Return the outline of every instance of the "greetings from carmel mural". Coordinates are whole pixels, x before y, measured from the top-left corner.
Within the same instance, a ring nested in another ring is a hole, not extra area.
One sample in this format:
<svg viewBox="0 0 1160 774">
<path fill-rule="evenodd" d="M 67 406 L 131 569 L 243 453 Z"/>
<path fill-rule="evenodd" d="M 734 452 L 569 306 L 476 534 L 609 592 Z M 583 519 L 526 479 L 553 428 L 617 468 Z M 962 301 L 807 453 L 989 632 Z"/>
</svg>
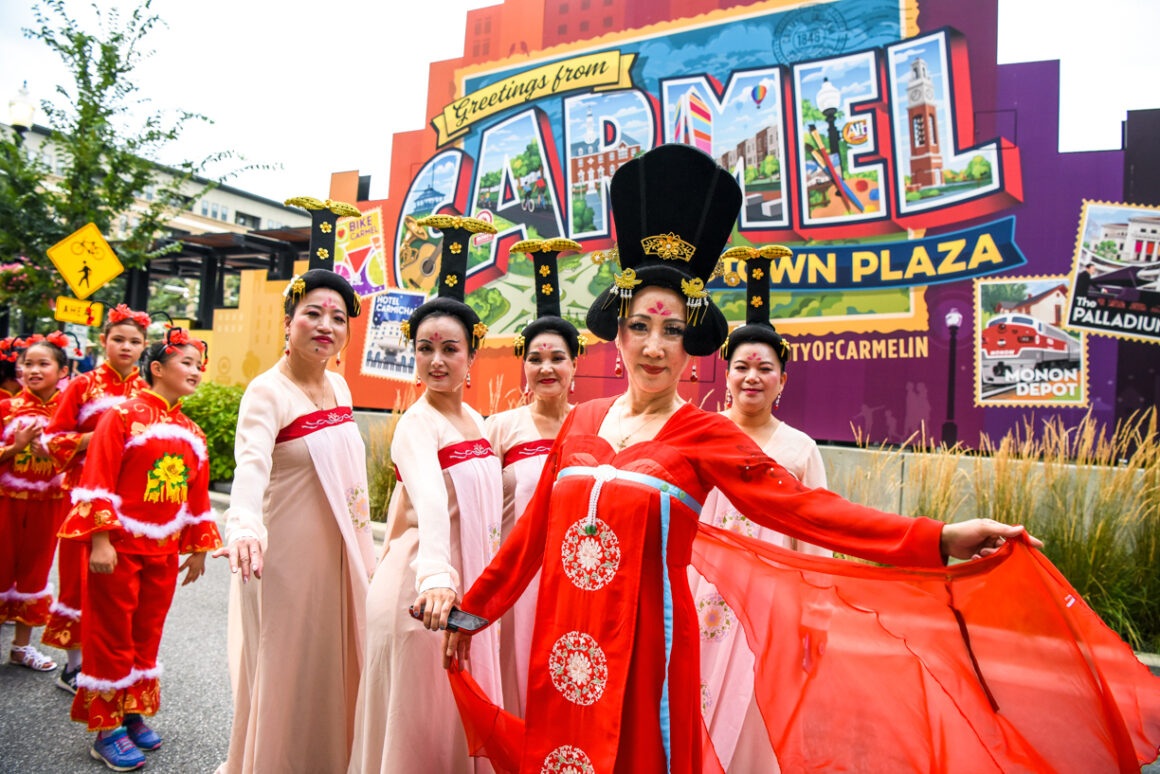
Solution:
<svg viewBox="0 0 1160 774">
<path fill-rule="evenodd" d="M 471 399 L 486 413 L 521 384 L 511 340 L 533 316 L 533 263 L 510 247 L 523 239 L 570 238 L 584 247 L 558 261 L 563 312 L 582 328 L 584 312 L 617 271 L 608 186 L 619 166 L 664 142 L 682 142 L 701 148 L 737 179 L 744 201 L 730 245 L 786 244 L 795 251 L 771 267 L 770 316 L 794 348 L 786 399 L 796 420 L 821 438 L 846 439 L 854 432 L 894 441 L 916 431 L 934 436 L 948 419 L 975 431 L 985 429 L 985 410 L 1092 405 L 1081 333 L 1064 364 L 1080 385 L 1066 397 L 1026 390 L 1016 398 L 997 391 L 1009 367 L 988 362 L 982 335 L 997 313 L 985 304 L 992 297 L 1042 293 L 1053 280 L 1005 281 L 1014 276 L 1058 278 L 1064 300 L 1072 296 L 1067 256 L 1045 256 L 1026 241 L 1039 227 L 1073 234 L 1081 199 L 1098 196 L 1120 178 L 1115 153 L 1107 154 L 1106 173 L 1087 178 L 1087 197 L 1074 182 L 1075 202 L 1055 191 L 1033 200 L 1031 170 L 1060 158 L 1053 147 L 1020 142 L 1019 77 L 1005 87 L 994 61 L 995 3 L 983 3 L 969 15 L 951 3 L 904 0 L 845 0 L 809 5 L 766 1 L 719 11 L 714 3 L 686 3 L 689 18 L 651 18 L 622 1 L 585 5 L 600 36 L 581 33 L 588 16 L 563 16 L 561 3 L 509 2 L 469 13 L 465 57 L 431 67 L 428 128 L 395 136 L 389 200 L 359 204 L 365 215 L 348 222 L 337 265 L 366 297 L 382 297 L 383 314 L 361 332 L 362 368 L 352 378 L 357 402 L 386 408 L 394 404 L 390 381 L 408 382 L 406 344 L 392 332 L 398 310 L 435 289 L 442 233 L 419 222 L 433 212 L 463 214 L 489 221 L 497 233 L 476 235 L 469 247 L 468 300 L 491 330 L 472 379 L 481 388 Z M 745 266 L 723 260 L 708 288 L 731 322 L 744 320 Z M 596 345 L 581 361 L 578 384 L 584 397 L 620 392 L 624 385 L 611 377 L 611 351 Z M 687 396 L 713 405 L 723 397 L 723 362 L 705 357 Z M 480 43 L 508 45 L 508 57 L 479 56 Z M 947 392 L 952 373 L 964 383 L 950 407 Z M 1058 87 L 1040 81 L 1039 90 L 1058 99 Z"/>
</svg>

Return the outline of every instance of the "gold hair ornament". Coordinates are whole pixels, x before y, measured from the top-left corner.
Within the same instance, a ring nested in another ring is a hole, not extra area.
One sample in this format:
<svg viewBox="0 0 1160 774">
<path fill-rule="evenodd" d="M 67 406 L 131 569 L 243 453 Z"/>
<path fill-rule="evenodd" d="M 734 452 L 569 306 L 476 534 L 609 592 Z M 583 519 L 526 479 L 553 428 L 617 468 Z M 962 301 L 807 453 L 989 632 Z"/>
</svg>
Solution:
<svg viewBox="0 0 1160 774">
<path fill-rule="evenodd" d="M 630 304 L 635 287 L 639 286 L 644 281 L 637 279 L 635 270 L 631 268 L 627 268 L 614 277 L 614 285 L 618 289 L 617 294 L 620 299 L 619 317 L 623 318 L 628 316 Z"/>
<path fill-rule="evenodd" d="M 324 201 L 309 196 L 299 196 L 285 200 L 284 205 L 289 206 L 296 206 L 308 210 L 314 210 L 327 209 L 338 216 L 353 217 L 361 216 L 361 211 L 356 207 L 347 203 L 328 199 Z M 324 229 L 324 234 L 329 232 Z"/>
<path fill-rule="evenodd" d="M 301 276 L 297 275 L 288 283 L 283 292 L 284 299 L 289 299 L 295 306 L 305 293 L 305 283 Z"/>
<path fill-rule="evenodd" d="M 524 353 L 526 343 L 525 338 L 522 333 L 516 335 L 513 343 L 514 345 L 514 352 L 517 357 L 522 357 Z"/>
<path fill-rule="evenodd" d="M 695 247 L 670 231 L 669 233 L 646 237 L 640 241 L 646 254 L 656 255 L 663 260 L 675 260 L 690 261 L 695 252 Z"/>
<path fill-rule="evenodd" d="M 400 330 L 405 340 L 411 340 L 411 332 L 410 325 L 409 321 L 403 321 L 400 325 Z"/>
<path fill-rule="evenodd" d="M 510 252 L 530 253 L 539 252 L 548 252 L 552 251 L 561 252 L 568 250 L 579 251 L 583 249 L 580 244 L 572 240 L 564 238 L 552 238 L 543 240 L 522 240 L 511 247 Z"/>
<path fill-rule="evenodd" d="M 698 277 L 691 280 L 681 280 L 681 288 L 687 299 L 686 310 L 686 322 L 694 327 L 700 323 L 708 306 L 708 293 L 705 289 L 703 281 Z"/>
<path fill-rule="evenodd" d="M 578 356 L 586 354 L 587 346 L 589 341 L 588 337 L 584 334 L 578 334 Z"/>
<path fill-rule="evenodd" d="M 419 220 L 416 225 L 433 227 L 441 231 L 450 228 L 467 230 L 472 233 L 481 233 L 496 234 L 496 228 L 491 224 L 479 219 L 464 216 L 430 215 Z"/>
<path fill-rule="evenodd" d="M 473 341 L 473 349 L 478 349 L 488 332 L 488 326 L 481 321 L 475 324 L 472 329 Z"/>
<path fill-rule="evenodd" d="M 591 261 L 598 266 L 609 261 L 613 261 L 620 266 L 618 245 L 613 245 L 607 252 L 598 250 L 591 254 Z"/>
</svg>

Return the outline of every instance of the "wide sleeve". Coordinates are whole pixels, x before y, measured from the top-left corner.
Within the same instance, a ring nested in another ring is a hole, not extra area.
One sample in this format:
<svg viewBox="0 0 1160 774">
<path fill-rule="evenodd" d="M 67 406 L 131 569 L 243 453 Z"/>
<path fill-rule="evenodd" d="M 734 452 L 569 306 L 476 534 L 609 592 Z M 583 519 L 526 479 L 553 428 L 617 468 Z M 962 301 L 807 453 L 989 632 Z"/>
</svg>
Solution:
<svg viewBox="0 0 1160 774">
<path fill-rule="evenodd" d="M 801 436 L 804 447 L 802 451 L 802 472 L 799 480 L 805 487 L 813 489 L 825 489 L 828 485 L 824 462 L 816 443 L 803 432 Z M 791 545 L 793 549 L 803 553 L 825 556 L 832 556 L 832 550 L 793 538 Z"/>
<path fill-rule="evenodd" d="M 259 377 L 245 391 L 240 405 L 235 440 L 235 467 L 230 506 L 226 514 L 225 539 L 228 545 L 242 538 L 254 538 L 259 540 L 264 550 L 267 543 L 267 532 L 263 519 L 263 500 L 270 481 L 274 445 L 282 424 L 282 407 L 286 399 L 269 380 Z"/>
<path fill-rule="evenodd" d="M 561 440 L 568 437 L 576 413 L 574 410 L 565 421 L 558 434 L 546 461 L 534 494 L 525 511 L 517 520 L 511 533 L 487 567 L 465 595 L 461 604 L 462 609 L 495 622 L 516 602 L 542 566 L 550 521 L 551 497 L 558 473 Z"/>
<path fill-rule="evenodd" d="M 93 532 L 110 531 L 121 528 L 118 515 L 122 500 L 116 492 L 121 472 L 126 439 L 125 420 L 121 410 L 115 409 L 106 412 L 101 418 L 92 436 L 79 485 L 71 493 L 72 507 L 59 531 L 59 537 L 90 541 Z"/>
<path fill-rule="evenodd" d="M 451 562 L 451 530 L 448 494 L 438 456 L 440 438 L 436 428 L 425 422 L 423 416 L 426 412 L 419 408 L 408 412 L 401 418 L 392 439 L 391 458 L 398 471 L 399 479 L 414 510 L 419 532 L 418 552 L 410 565 L 416 576 L 416 591 L 421 592 L 434 588 L 452 588 L 458 592 L 460 580 L 458 572 Z"/>
<path fill-rule="evenodd" d="M 189 514 L 179 536 L 179 553 L 185 554 L 211 551 L 221 547 L 222 542 L 216 523 L 209 497 L 209 485 L 210 475 L 208 455 L 200 460 L 198 469 L 189 489 L 187 505 Z M 204 436 L 199 435 L 204 442 Z"/>
<path fill-rule="evenodd" d="M 85 434 L 76 430 L 79 423 L 79 414 L 84 395 L 89 383 L 89 378 L 78 378 L 69 383 L 56 409 L 42 433 L 42 441 L 47 449 L 54 464 L 57 469 L 65 469 L 73 462 Z"/>
<path fill-rule="evenodd" d="M 704 419 L 690 435 L 687 458 L 707 490 L 716 485 L 742 514 L 759 524 L 803 541 L 877 562 L 899 566 L 937 567 L 945 564 L 940 549 L 942 523 L 928 518 L 909 518 L 854 504 L 827 490 L 809 488 L 761 451 L 752 440 L 727 419 L 703 413 Z"/>
</svg>

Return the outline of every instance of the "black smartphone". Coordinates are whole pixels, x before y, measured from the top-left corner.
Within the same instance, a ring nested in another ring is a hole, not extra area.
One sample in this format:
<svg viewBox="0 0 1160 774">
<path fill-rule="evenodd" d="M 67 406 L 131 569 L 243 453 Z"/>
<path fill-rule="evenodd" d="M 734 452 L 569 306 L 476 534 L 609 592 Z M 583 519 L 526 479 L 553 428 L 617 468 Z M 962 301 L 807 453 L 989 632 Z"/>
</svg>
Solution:
<svg viewBox="0 0 1160 774">
<path fill-rule="evenodd" d="M 453 607 L 448 619 L 447 630 L 468 632 L 473 633 L 482 629 L 488 625 L 487 619 L 463 611 L 457 607 Z M 421 606 L 418 610 L 412 605 L 409 610 L 411 617 L 422 621 L 424 610 Z"/>
</svg>

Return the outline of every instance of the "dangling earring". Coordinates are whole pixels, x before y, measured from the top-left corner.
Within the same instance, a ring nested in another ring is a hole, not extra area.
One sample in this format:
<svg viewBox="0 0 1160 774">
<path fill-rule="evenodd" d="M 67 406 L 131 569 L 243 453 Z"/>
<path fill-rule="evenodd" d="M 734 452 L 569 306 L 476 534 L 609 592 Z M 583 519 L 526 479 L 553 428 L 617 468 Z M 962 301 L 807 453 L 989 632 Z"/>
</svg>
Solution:
<svg viewBox="0 0 1160 774">
<path fill-rule="evenodd" d="M 415 384 L 416 386 L 421 385 L 421 379 L 418 373 L 416 371 L 415 380 Z"/>
<path fill-rule="evenodd" d="M 614 370 L 614 374 L 617 378 L 623 376 L 623 369 L 620 354 L 618 350 L 616 357 Z"/>
<path fill-rule="evenodd" d="M 466 376 L 466 381 L 465 385 L 467 389 L 471 387 L 471 379 L 470 372 L 468 372 Z"/>
<path fill-rule="evenodd" d="M 570 382 L 569 393 L 574 395 L 576 386 L 575 387 L 575 382 L 574 380 Z"/>
<path fill-rule="evenodd" d="M 779 406 L 781 395 L 780 391 L 779 393 L 775 399 L 773 406 L 774 410 L 777 410 Z"/>
<path fill-rule="evenodd" d="M 732 393 L 726 388 L 725 405 L 727 409 L 731 407 L 733 403 Z"/>
<path fill-rule="evenodd" d="M 290 351 L 288 337 L 288 335 L 285 340 L 284 349 L 284 355 L 289 357 Z"/>
<path fill-rule="evenodd" d="M 690 380 L 692 382 L 698 382 L 697 364 L 696 360 L 694 358 Z"/>
</svg>

